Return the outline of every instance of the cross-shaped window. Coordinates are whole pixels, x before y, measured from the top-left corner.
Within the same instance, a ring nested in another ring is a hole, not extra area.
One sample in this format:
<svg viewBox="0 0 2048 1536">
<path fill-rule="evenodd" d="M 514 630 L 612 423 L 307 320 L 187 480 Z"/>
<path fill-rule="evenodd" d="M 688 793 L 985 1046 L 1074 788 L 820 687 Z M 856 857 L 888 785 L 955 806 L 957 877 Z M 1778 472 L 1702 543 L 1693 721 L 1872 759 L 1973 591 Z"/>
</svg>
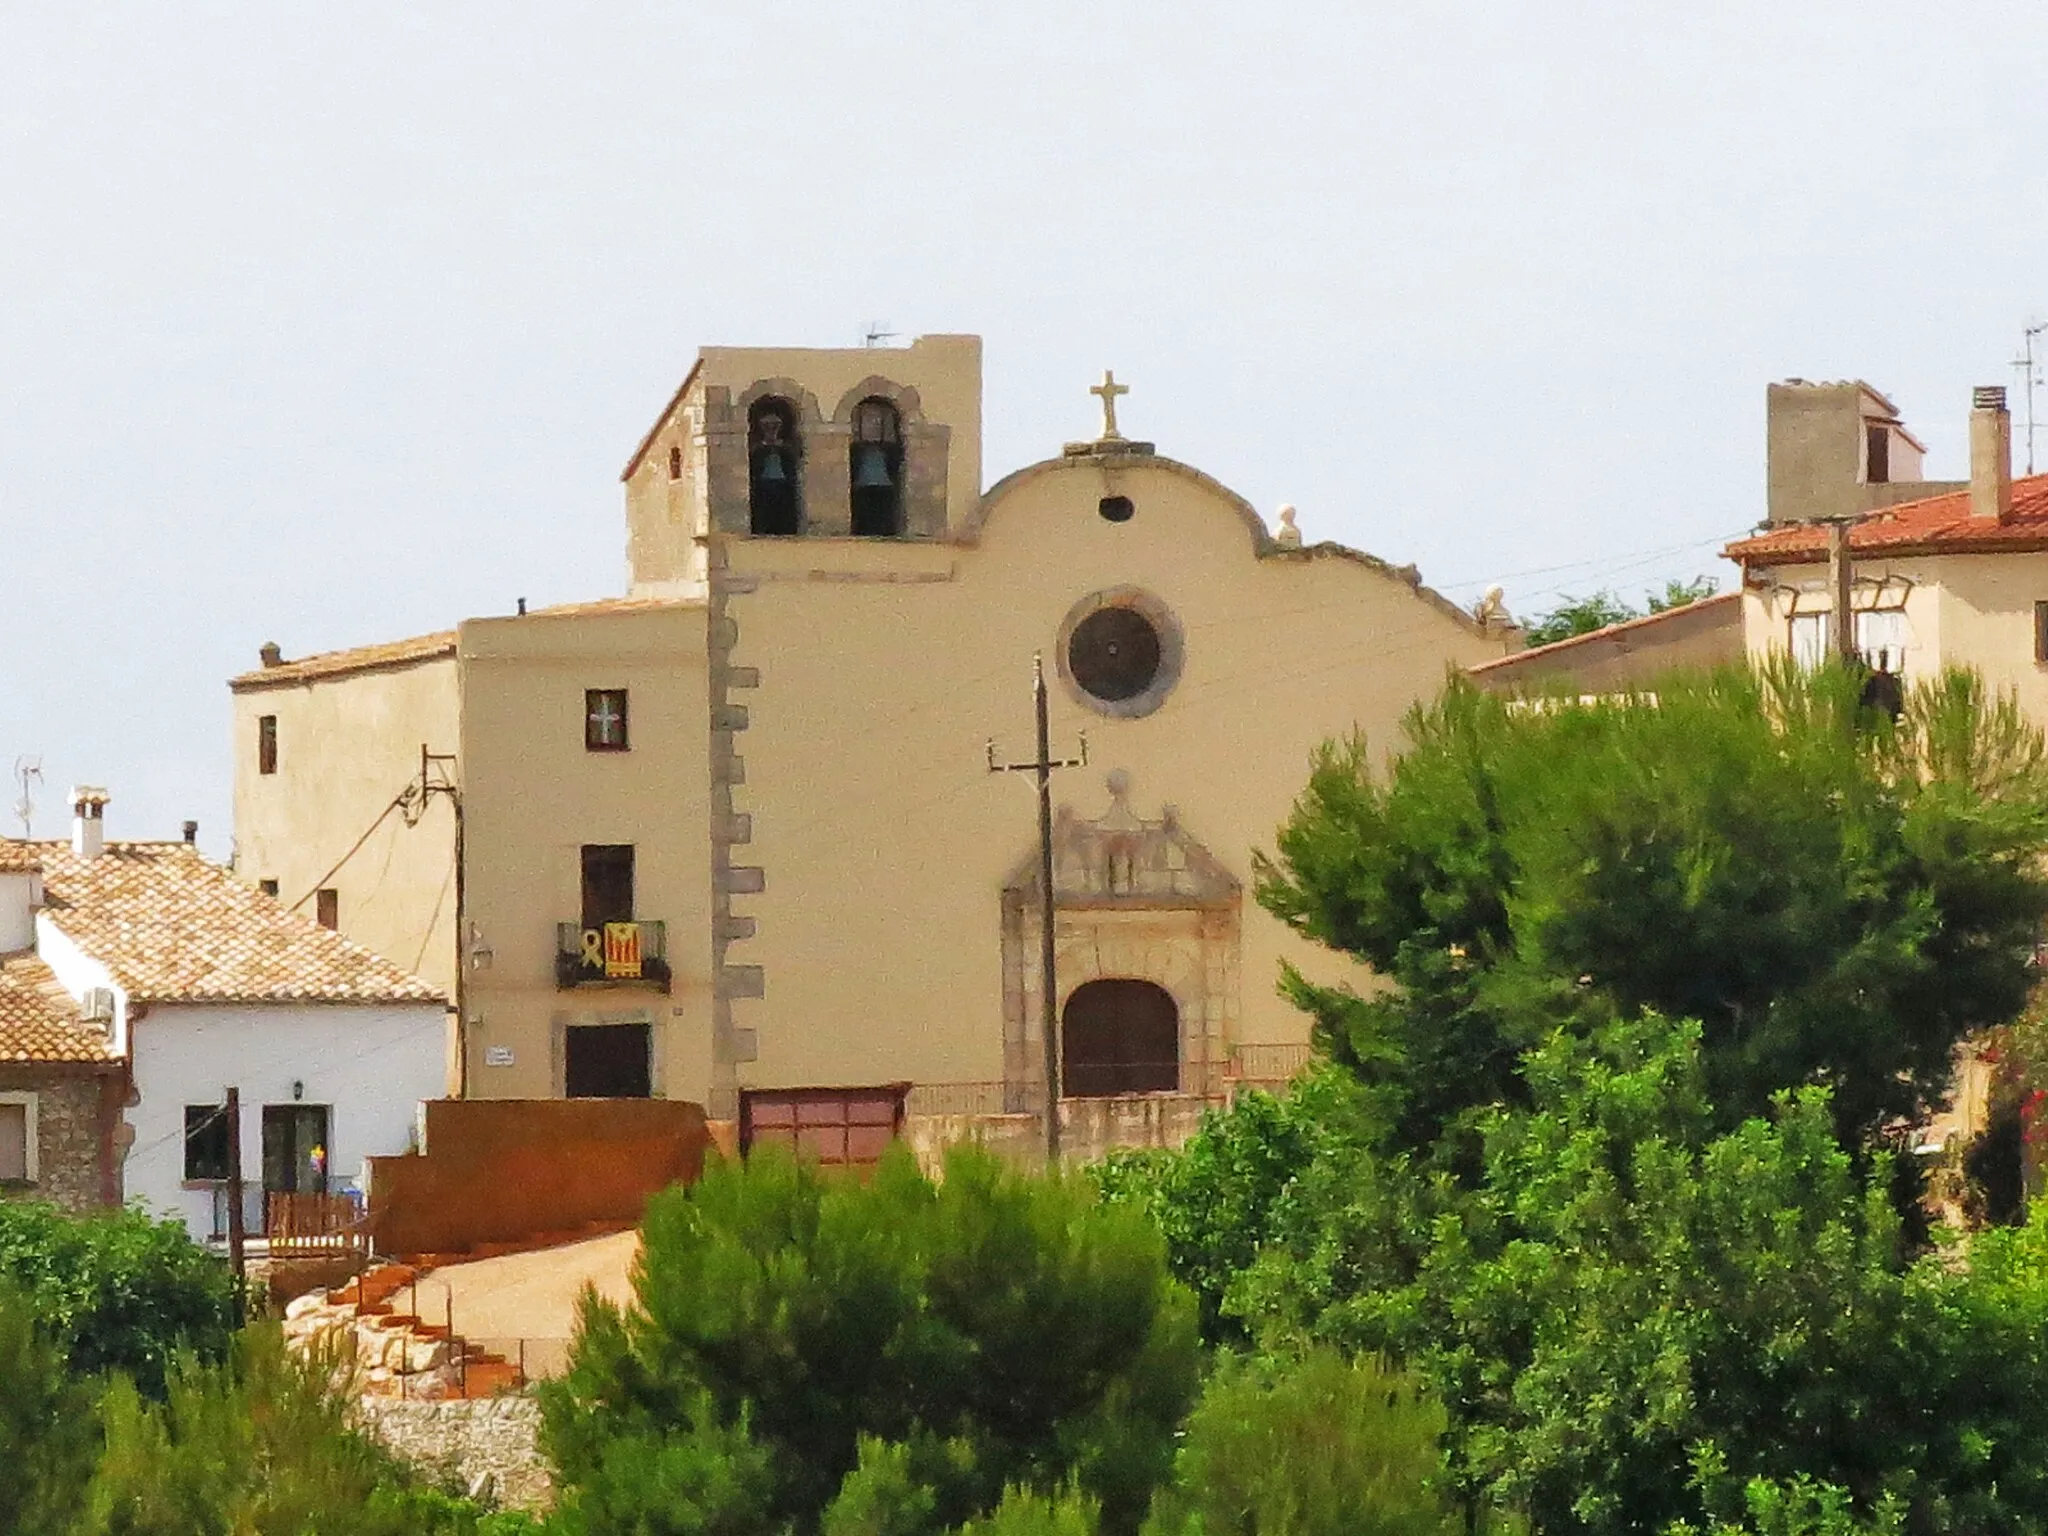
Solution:
<svg viewBox="0 0 2048 1536">
<path fill-rule="evenodd" d="M 593 751 L 622 751 L 628 748 L 627 693 L 625 689 L 586 689 L 585 736 L 586 749 Z"/>
</svg>

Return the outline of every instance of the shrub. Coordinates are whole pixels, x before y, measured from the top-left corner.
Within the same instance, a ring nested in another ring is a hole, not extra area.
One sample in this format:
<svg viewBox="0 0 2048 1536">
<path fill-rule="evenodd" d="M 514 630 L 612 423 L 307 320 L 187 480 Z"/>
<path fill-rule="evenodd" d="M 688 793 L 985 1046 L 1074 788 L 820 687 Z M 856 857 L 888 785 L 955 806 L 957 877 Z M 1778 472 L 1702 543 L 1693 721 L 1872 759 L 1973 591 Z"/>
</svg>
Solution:
<svg viewBox="0 0 2048 1536">
<path fill-rule="evenodd" d="M 0 1276 L 25 1292 L 39 1320 L 77 1374 L 124 1371 L 146 1395 L 161 1397 L 170 1360 L 183 1349 L 208 1362 L 224 1359 L 237 1322 L 233 1282 L 226 1264 L 194 1244 L 178 1221 L 155 1221 L 133 1208 L 73 1216 L 37 1203 L 0 1202 Z"/>
<path fill-rule="evenodd" d="M 61 1353 L 39 1327 L 28 1300 L 10 1286 L 0 1282 L 0 1470 L 0 1536 L 64 1531 L 78 1506 L 98 1448 L 91 1395 L 84 1384 L 67 1373 Z"/>
</svg>

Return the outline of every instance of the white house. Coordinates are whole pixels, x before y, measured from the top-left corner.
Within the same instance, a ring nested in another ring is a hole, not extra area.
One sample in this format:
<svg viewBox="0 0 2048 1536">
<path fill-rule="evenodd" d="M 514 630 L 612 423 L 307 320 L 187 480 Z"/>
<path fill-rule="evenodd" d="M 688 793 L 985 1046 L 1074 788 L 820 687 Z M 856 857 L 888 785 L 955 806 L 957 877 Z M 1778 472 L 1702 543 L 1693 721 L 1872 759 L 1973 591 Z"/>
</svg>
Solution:
<svg viewBox="0 0 2048 1536">
<path fill-rule="evenodd" d="M 247 1228 L 262 1235 L 268 1195 L 339 1192 L 357 1186 L 365 1156 L 406 1151 L 420 1100 L 439 1095 L 444 1085 L 445 1000 L 431 986 L 203 859 L 192 842 L 108 842 L 103 833 L 104 792 L 74 790 L 74 835 L 69 842 L 0 842 L 0 869 L 40 869 L 40 882 L 0 882 L 0 892 L 40 890 L 33 918 L 35 956 L 105 1036 L 110 1054 L 128 1068 L 121 1196 L 182 1219 L 202 1241 L 224 1232 L 230 1157 L 225 1092 L 238 1089 Z"/>
</svg>

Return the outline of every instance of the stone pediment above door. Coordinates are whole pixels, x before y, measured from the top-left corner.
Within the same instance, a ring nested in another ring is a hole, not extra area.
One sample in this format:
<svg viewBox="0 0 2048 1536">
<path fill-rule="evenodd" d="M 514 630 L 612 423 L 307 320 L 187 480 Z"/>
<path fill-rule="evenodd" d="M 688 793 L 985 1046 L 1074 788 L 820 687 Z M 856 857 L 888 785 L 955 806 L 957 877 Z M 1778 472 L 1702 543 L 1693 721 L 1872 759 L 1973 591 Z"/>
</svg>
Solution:
<svg viewBox="0 0 2048 1536">
<path fill-rule="evenodd" d="M 1109 807 L 1092 821 L 1063 806 L 1056 816 L 1053 833 L 1055 902 L 1061 907 L 1236 909 L 1241 901 L 1241 884 L 1233 874 L 1180 824 L 1173 806 L 1163 807 L 1159 820 L 1142 819 L 1130 807 L 1130 777 L 1119 769 L 1108 776 Z M 1039 886 L 1039 860 L 1035 851 L 1018 860 L 1004 886 L 1004 896 L 1014 902 L 1037 901 Z"/>
</svg>

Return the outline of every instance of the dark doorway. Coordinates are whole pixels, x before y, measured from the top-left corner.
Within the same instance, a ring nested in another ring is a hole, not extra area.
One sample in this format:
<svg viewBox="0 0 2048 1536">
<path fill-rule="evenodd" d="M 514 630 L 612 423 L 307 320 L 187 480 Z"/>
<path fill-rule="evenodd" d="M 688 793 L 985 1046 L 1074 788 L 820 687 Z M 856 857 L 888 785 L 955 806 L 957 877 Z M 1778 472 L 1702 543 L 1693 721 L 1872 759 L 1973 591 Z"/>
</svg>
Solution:
<svg viewBox="0 0 2048 1536">
<path fill-rule="evenodd" d="M 634 845 L 584 845 L 581 850 L 581 920 L 584 929 L 601 929 L 607 923 L 631 922 L 634 916 Z"/>
<path fill-rule="evenodd" d="M 572 1025 L 565 1030 L 565 1096 L 572 1098 L 646 1098 L 651 1096 L 650 1050 L 651 1026 L 641 1023 L 612 1025 Z"/>
<path fill-rule="evenodd" d="M 1076 989 L 1065 1005 L 1062 1022 L 1062 1094 L 1070 1098 L 1177 1091 L 1179 1084 L 1178 1009 L 1171 995 L 1157 985 L 1141 980 L 1116 978 L 1089 982 Z"/>
<path fill-rule="evenodd" d="M 293 1193 L 326 1193 L 330 1107 L 322 1105 L 264 1105 L 261 1115 L 261 1144 L 263 1188 L 266 1192 Z"/>
</svg>

